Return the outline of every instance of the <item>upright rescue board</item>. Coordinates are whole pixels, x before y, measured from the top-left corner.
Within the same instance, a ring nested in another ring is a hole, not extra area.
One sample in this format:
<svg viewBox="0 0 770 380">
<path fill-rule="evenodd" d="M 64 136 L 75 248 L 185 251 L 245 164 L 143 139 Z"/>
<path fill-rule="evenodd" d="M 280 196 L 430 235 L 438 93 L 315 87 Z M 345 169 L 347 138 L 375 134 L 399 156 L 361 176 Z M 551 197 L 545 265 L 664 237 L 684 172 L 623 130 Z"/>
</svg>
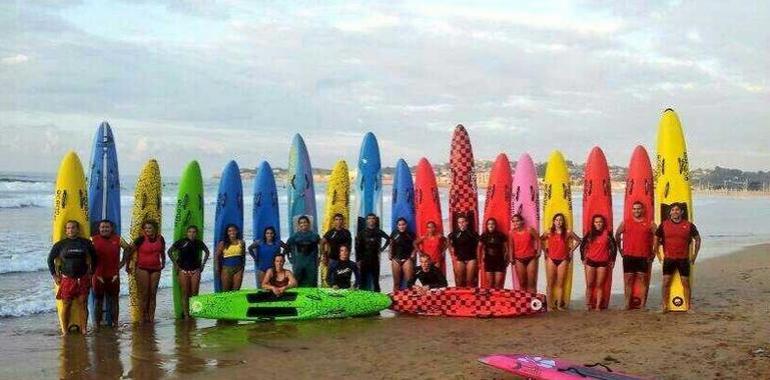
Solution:
<svg viewBox="0 0 770 380">
<path fill-rule="evenodd" d="M 226 230 L 228 226 L 233 225 L 237 227 L 242 237 L 243 231 L 244 210 L 243 205 L 243 187 L 239 167 L 235 161 L 230 161 L 223 170 L 219 184 L 215 214 L 214 237 L 213 247 L 215 251 L 220 241 L 225 239 L 227 232 Z M 214 284 L 215 292 L 221 292 L 221 278 L 216 265 L 212 265 L 214 276 Z"/>
<path fill-rule="evenodd" d="M 293 139 L 289 154 L 288 174 L 289 178 L 288 189 L 288 216 L 289 237 L 295 233 L 297 219 L 301 216 L 308 216 L 311 221 L 311 231 L 318 232 L 318 224 L 312 167 L 307 149 L 303 138 L 297 133 Z"/>
<path fill-rule="evenodd" d="M 136 184 L 130 231 L 130 236 L 132 240 L 142 236 L 142 224 L 146 221 L 155 221 L 158 225 L 158 234 L 162 229 L 162 210 L 161 206 L 162 186 L 161 177 L 158 163 L 155 159 L 151 159 L 145 165 L 141 171 Z M 129 288 L 129 311 L 133 322 L 139 322 L 142 316 L 139 304 L 138 292 L 136 278 L 136 253 L 134 252 L 129 263 L 132 273 L 128 276 Z"/>
<path fill-rule="evenodd" d="M 56 243 L 65 238 L 65 228 L 67 221 L 74 220 L 80 224 L 80 231 L 79 236 L 86 239 L 90 237 L 90 228 L 88 214 L 88 199 L 85 176 L 80 159 L 74 152 L 70 151 L 64 156 L 59 167 L 55 187 L 53 207 L 52 230 L 52 242 Z M 63 301 L 56 299 L 57 312 L 62 333 L 70 331 L 78 331 L 84 334 L 87 330 L 87 324 L 86 305 L 77 299 L 73 300 L 70 307 L 69 324 L 65 327 L 63 319 Z M 53 283 L 54 295 L 58 294 L 59 286 Z M 56 258 L 55 262 L 57 269 L 62 264 Z"/>
<path fill-rule="evenodd" d="M 571 187 L 571 178 L 564 158 L 561 152 L 557 151 L 553 151 L 550 155 L 547 164 L 544 180 L 543 205 L 543 223 L 542 230 L 547 231 L 551 228 L 553 219 L 555 215 L 560 214 L 564 215 L 566 228 L 571 231 L 573 230 L 573 209 Z M 563 292 L 563 296 L 565 307 L 569 307 L 571 299 L 573 268 L 573 260 L 570 259 L 564 281 Z M 552 289 L 548 286 L 547 293 L 548 300 L 554 300 Z M 552 281 L 548 279 L 549 285 Z"/>
<path fill-rule="evenodd" d="M 606 221 L 605 229 L 612 237 L 614 234 L 611 189 L 609 170 L 605 156 L 602 150 L 598 147 L 594 147 L 591 151 L 585 166 L 584 181 L 583 204 L 583 237 L 587 236 L 592 227 L 592 218 L 596 215 L 601 215 Z M 612 274 L 612 266 L 607 268 L 608 272 L 605 279 L 604 284 L 596 284 L 603 288 L 603 296 L 600 304 L 600 308 L 605 309 L 608 307 L 611 294 Z M 591 295 L 590 305 L 595 305 L 594 294 Z"/>
<path fill-rule="evenodd" d="M 98 223 L 102 220 L 110 220 L 113 224 L 115 234 L 121 235 L 121 214 L 120 185 L 117 155 L 114 137 L 109 124 L 105 121 L 100 124 L 95 135 L 92 151 L 89 180 L 88 184 L 90 231 L 94 234 L 98 233 Z M 113 318 L 112 300 L 110 296 L 105 296 L 103 302 L 104 323 L 111 326 Z M 94 293 L 90 292 L 88 300 L 89 313 L 92 319 L 96 317 L 95 312 L 95 303 L 96 299 Z M 116 262 L 121 259 L 117 258 Z"/>
<path fill-rule="evenodd" d="M 197 238 L 203 242 L 205 229 L 204 222 L 204 204 L 203 181 L 200 167 L 197 161 L 192 161 L 185 168 L 180 179 L 178 193 L 175 216 L 174 231 L 174 241 L 185 238 L 187 229 L 191 226 L 195 226 L 198 231 Z M 182 296 L 180 285 L 178 281 L 178 268 L 174 266 L 172 274 L 172 284 L 174 311 L 174 315 L 178 319 L 183 317 L 183 313 L 181 301 Z M 199 257 L 203 254 L 198 250 L 197 254 Z"/>
<path fill-rule="evenodd" d="M 382 218 L 382 178 L 380 152 L 377 140 L 373 133 L 368 132 L 364 137 L 360 150 L 356 183 L 356 199 L 358 204 L 357 213 L 357 231 L 363 230 L 366 226 L 366 216 L 371 213 Z"/>
<path fill-rule="evenodd" d="M 349 196 L 350 186 L 349 173 L 347 163 L 343 160 L 339 160 L 335 165 L 328 180 L 326 200 L 323 222 L 321 228 L 322 235 L 333 228 L 333 223 L 334 215 L 341 214 L 344 219 L 344 228 L 348 229 L 350 217 Z M 328 265 L 319 261 L 319 280 L 322 287 L 329 287 L 327 281 L 328 269 Z"/>
<path fill-rule="evenodd" d="M 512 186 L 511 215 L 511 219 L 515 215 L 520 215 L 523 219 L 526 227 L 535 229 L 539 237 L 540 225 L 540 211 L 539 188 L 535 166 L 533 161 L 529 154 L 526 153 L 521 155 L 517 161 Z M 520 287 L 516 276 L 516 271 L 512 269 L 513 286 L 516 290 Z M 536 260 L 535 281 L 535 286 L 537 286 L 537 277 L 539 260 Z"/>
<path fill-rule="evenodd" d="M 648 154 L 644 147 L 640 145 L 635 148 L 630 161 L 626 183 L 626 187 L 624 203 L 624 213 L 623 220 L 625 225 L 633 222 L 632 207 L 634 203 L 639 202 L 643 205 L 645 213 L 643 217 L 650 224 L 654 218 L 654 192 L 652 168 Z M 642 303 L 642 299 L 646 300 L 646 295 L 648 291 L 652 265 L 648 265 L 645 281 L 636 280 L 632 286 L 630 298 L 630 307 L 636 309 L 646 307 Z"/>
<path fill-rule="evenodd" d="M 688 158 L 684 134 L 678 117 L 672 109 L 666 109 L 663 114 L 660 121 L 657 140 L 656 191 L 656 221 L 659 225 L 662 219 L 667 218 L 670 206 L 674 203 L 681 203 L 685 204 L 684 218 L 694 223 L 694 218 Z M 672 279 L 668 306 L 670 311 L 688 311 L 690 306 L 685 298 L 682 282 L 679 273 L 675 272 Z M 691 265 L 689 279 L 692 290 L 694 275 L 694 265 Z"/>
<path fill-rule="evenodd" d="M 271 167 L 267 161 L 263 161 L 258 168 L 254 180 L 253 189 L 252 223 L 253 241 L 262 240 L 265 229 L 271 226 L 275 231 L 275 241 L 281 241 L 281 229 L 279 215 L 279 206 L 277 190 L 274 175 Z M 255 260 L 255 280 L 257 289 L 262 286 L 258 281 L 258 271 L 257 263 Z"/>
<path fill-rule="evenodd" d="M 432 166 L 426 158 L 421 158 L 418 164 L 415 177 L 415 208 L 417 229 L 417 235 L 420 237 L 425 236 L 427 232 L 427 224 L 432 221 L 436 226 L 436 232 L 443 236 L 444 231 L 438 187 Z M 442 252 L 442 259 L 436 264 L 441 271 L 446 275 L 446 269 L 445 260 Z"/>
<path fill-rule="evenodd" d="M 478 234 L 478 193 L 472 148 L 469 136 L 463 125 L 456 125 L 453 135 L 450 150 L 450 161 L 451 178 L 449 192 L 449 220 L 450 226 L 449 231 L 453 232 L 457 231 L 457 219 L 462 216 L 466 218 L 470 230 Z M 470 280 L 475 283 L 475 279 Z"/>
<path fill-rule="evenodd" d="M 486 232 L 486 223 L 489 219 L 494 218 L 497 224 L 497 230 L 508 236 L 510 230 L 511 222 L 510 212 L 511 208 L 512 182 L 512 175 L 509 158 L 504 154 L 499 154 L 496 159 L 491 170 L 487 189 L 483 220 L 480 227 L 480 233 Z M 484 265 L 483 253 L 478 260 L 480 287 L 485 288 L 491 287 L 489 281 Z"/>
</svg>

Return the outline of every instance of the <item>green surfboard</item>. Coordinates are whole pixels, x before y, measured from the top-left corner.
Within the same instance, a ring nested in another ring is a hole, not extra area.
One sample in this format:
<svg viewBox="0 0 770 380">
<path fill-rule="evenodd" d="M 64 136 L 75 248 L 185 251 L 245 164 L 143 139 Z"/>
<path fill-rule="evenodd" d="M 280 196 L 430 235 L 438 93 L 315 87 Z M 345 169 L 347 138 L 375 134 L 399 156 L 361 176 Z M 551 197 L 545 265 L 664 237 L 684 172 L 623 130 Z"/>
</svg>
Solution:
<svg viewBox="0 0 770 380">
<path fill-rule="evenodd" d="M 191 315 L 195 317 L 224 320 L 240 320 L 261 321 L 284 320 L 300 320 L 330 318 L 340 318 L 362 316 L 374 314 L 389 307 L 392 302 L 387 295 L 375 292 L 356 290 L 336 290 L 329 288 L 299 288 L 287 290 L 282 296 L 277 297 L 270 292 L 255 290 L 247 290 L 203 295 L 191 298 L 190 305 Z"/>
<path fill-rule="evenodd" d="M 198 226 L 198 239 L 203 240 L 204 224 L 204 213 L 203 182 L 200 168 L 197 161 L 192 161 L 186 167 L 183 172 L 179 185 L 174 228 L 174 242 L 185 237 L 187 228 L 192 225 Z M 174 266 L 172 279 L 173 289 L 174 312 L 175 318 L 183 318 L 183 313 L 181 299 L 181 290 L 178 282 L 177 269 Z M 203 252 L 198 252 L 199 257 Z"/>
</svg>

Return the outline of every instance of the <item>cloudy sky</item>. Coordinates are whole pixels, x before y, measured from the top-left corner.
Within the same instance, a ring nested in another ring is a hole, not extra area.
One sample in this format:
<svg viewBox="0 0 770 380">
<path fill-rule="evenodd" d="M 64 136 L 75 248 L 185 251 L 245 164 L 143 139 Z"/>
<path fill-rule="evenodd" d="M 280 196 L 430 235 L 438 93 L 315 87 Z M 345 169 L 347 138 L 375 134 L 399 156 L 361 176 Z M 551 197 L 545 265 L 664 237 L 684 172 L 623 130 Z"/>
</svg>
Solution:
<svg viewBox="0 0 770 380">
<path fill-rule="evenodd" d="M 541 5 L 487 2 L 483 5 L 442 1 L 326 2 L 256 2 L 244 0 L 110 1 L 12 1 L 0 4 L 0 171 L 55 171 L 59 158 L 73 148 L 87 160 L 93 133 L 101 120 L 109 120 L 116 134 L 122 173 L 133 174 L 148 157 L 158 157 L 165 175 L 176 175 L 187 160 L 198 159 L 209 174 L 220 170 L 231 157 L 247 168 L 266 158 L 275 166 L 285 166 L 291 136 L 298 131 L 306 138 L 314 166 L 330 167 L 338 157 L 354 161 L 364 132 L 373 131 L 380 141 L 385 164 L 402 157 L 413 163 L 423 155 L 439 163 L 447 160 L 451 130 L 459 122 L 469 129 L 477 158 L 492 158 L 501 150 L 514 158 L 526 150 L 541 162 L 552 149 L 561 149 L 570 160 L 583 161 L 594 144 L 603 147 L 611 163 L 625 165 L 636 143 L 653 150 L 657 123 L 662 109 L 674 107 L 684 123 L 693 167 L 727 166 L 753 170 L 770 168 L 770 3 L 743 1 L 737 3 L 670 1 L 628 7 L 613 1 L 557 2 Z"/>
</svg>

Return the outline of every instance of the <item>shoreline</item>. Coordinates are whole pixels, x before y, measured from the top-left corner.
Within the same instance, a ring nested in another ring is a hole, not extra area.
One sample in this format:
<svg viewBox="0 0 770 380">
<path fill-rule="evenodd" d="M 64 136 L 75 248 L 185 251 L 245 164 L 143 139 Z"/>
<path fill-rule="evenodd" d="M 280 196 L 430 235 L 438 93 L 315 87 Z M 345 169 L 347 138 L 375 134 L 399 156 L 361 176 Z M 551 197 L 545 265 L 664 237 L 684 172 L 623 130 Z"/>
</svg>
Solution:
<svg viewBox="0 0 770 380">
<path fill-rule="evenodd" d="M 368 378 L 512 378 L 476 362 L 480 355 L 498 352 L 523 352 L 561 357 L 577 362 L 602 362 L 624 372 L 659 378 L 758 378 L 770 376 L 770 327 L 766 322 L 770 306 L 770 243 L 744 247 L 729 254 L 703 260 L 697 266 L 694 299 L 695 312 L 661 314 L 651 311 L 619 311 L 622 295 L 615 295 L 607 312 L 590 312 L 579 310 L 581 304 L 573 302 L 571 311 L 515 319 L 471 319 L 398 316 L 387 310 L 378 318 L 227 325 L 205 320 L 189 323 L 171 320 L 169 291 L 162 292 L 159 302 L 158 322 L 152 326 L 133 327 L 127 324 L 115 330 L 106 329 L 81 337 L 59 337 L 53 313 L 38 314 L 29 317 L 0 319 L 0 333 L 4 342 L 0 377 L 18 378 L 66 376 L 208 378 L 212 376 L 253 377 L 287 377 L 291 378 L 364 376 Z M 656 308 L 660 300 L 659 287 L 652 287 L 648 307 Z"/>
</svg>

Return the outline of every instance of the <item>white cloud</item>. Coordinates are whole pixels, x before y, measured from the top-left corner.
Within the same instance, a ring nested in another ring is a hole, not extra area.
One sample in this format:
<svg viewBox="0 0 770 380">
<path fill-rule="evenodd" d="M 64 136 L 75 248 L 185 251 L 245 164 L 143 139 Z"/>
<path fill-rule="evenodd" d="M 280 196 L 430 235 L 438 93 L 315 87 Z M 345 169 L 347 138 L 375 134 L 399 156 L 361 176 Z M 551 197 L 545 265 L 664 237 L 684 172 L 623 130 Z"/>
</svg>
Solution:
<svg viewBox="0 0 770 380">
<path fill-rule="evenodd" d="M 16 55 L 4 57 L 0 59 L 0 63 L 6 65 L 15 65 L 25 63 L 29 61 L 29 57 L 23 54 L 16 54 Z"/>
</svg>

